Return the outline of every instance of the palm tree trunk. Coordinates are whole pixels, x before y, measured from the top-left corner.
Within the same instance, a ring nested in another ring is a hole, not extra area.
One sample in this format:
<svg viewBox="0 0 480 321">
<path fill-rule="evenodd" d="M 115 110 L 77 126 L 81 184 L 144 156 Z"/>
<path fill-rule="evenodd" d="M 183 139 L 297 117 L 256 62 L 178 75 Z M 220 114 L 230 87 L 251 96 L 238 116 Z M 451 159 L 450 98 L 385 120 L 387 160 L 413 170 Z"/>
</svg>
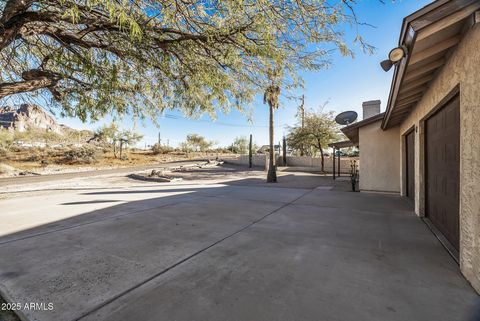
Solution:
<svg viewBox="0 0 480 321">
<path fill-rule="evenodd" d="M 270 183 L 275 183 L 277 182 L 277 178 L 275 165 L 275 161 L 274 138 L 274 108 L 270 101 L 269 104 L 269 165 L 267 177 L 267 182 Z"/>
</svg>

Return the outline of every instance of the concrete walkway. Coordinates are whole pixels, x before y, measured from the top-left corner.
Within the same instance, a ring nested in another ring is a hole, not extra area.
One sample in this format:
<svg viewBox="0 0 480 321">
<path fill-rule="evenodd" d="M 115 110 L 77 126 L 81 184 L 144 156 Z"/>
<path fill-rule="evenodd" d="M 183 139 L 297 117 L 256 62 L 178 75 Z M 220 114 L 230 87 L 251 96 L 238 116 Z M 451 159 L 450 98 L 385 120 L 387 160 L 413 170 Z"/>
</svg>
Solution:
<svg viewBox="0 0 480 321">
<path fill-rule="evenodd" d="M 0 221 L 8 223 L 0 227 L 0 290 L 7 301 L 25 303 L 34 302 L 53 303 L 53 310 L 22 309 L 18 314 L 26 320 L 142 320 L 211 321 L 240 320 L 336 320 L 340 321 L 431 320 L 442 321 L 465 320 L 478 301 L 478 296 L 461 275 L 458 267 L 421 220 L 411 212 L 409 204 L 401 197 L 347 192 L 331 188 L 330 178 L 319 178 L 318 183 L 294 189 L 284 182 L 282 187 L 267 186 L 250 180 L 201 185 L 178 185 L 143 184 L 129 188 L 81 190 L 55 194 L 0 200 Z M 30 228 L 15 228 L 16 221 Z"/>
</svg>

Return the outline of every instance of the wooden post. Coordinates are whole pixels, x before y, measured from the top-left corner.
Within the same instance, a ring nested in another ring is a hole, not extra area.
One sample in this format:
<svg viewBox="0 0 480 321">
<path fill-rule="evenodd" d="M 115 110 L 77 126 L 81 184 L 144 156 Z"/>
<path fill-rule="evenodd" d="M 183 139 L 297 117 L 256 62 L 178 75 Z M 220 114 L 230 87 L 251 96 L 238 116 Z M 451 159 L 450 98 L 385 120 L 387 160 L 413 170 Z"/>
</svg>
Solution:
<svg viewBox="0 0 480 321">
<path fill-rule="evenodd" d="M 249 168 L 252 168 L 253 164 L 252 163 L 252 159 L 253 155 L 252 150 L 252 134 L 250 134 L 249 149 Z"/>
<path fill-rule="evenodd" d="M 340 177 L 341 175 L 340 169 L 340 165 L 341 157 L 340 150 L 339 148 L 338 163 L 338 175 L 336 176 Z"/>
<path fill-rule="evenodd" d="M 336 156 L 336 151 L 334 146 L 333 148 L 333 163 L 332 161 L 333 167 L 333 178 L 335 181 L 336 177 L 336 170 L 335 166 Z"/>
</svg>

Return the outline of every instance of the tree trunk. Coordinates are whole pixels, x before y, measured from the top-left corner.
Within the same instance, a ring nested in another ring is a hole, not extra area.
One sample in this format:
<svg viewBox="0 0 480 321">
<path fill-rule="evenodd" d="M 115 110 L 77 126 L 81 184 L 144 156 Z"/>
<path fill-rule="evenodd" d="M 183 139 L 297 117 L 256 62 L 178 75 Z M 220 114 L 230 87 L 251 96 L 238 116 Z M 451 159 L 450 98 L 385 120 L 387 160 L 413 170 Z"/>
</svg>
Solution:
<svg viewBox="0 0 480 321">
<path fill-rule="evenodd" d="M 321 156 L 321 171 L 324 172 L 324 156 L 323 149 L 321 143 L 318 144 L 320 145 L 318 145 Z"/>
<path fill-rule="evenodd" d="M 117 158 L 116 142 L 116 140 L 113 140 L 113 148 L 114 158 Z"/>
<path fill-rule="evenodd" d="M 120 160 L 122 160 L 122 156 L 123 142 L 124 141 L 120 140 L 119 153 Z"/>
<path fill-rule="evenodd" d="M 270 101 L 269 102 L 269 156 L 269 165 L 267 177 L 267 182 L 270 183 L 275 183 L 277 182 L 277 178 L 275 165 L 275 161 L 274 138 L 274 107 Z"/>
</svg>

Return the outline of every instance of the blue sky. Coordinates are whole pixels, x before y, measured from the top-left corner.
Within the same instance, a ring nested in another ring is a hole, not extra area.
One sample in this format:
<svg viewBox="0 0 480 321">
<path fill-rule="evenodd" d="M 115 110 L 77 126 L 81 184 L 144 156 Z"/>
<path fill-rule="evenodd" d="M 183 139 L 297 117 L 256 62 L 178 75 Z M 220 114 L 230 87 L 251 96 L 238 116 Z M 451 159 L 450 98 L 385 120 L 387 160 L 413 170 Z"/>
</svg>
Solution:
<svg viewBox="0 0 480 321">
<path fill-rule="evenodd" d="M 363 101 L 380 99 L 382 112 L 385 108 L 393 72 L 384 72 L 378 63 L 387 57 L 388 51 L 397 45 L 402 21 L 404 17 L 431 2 L 424 0 L 399 0 L 393 1 L 385 0 L 385 5 L 376 0 L 359 0 L 355 8 L 359 19 L 377 27 L 375 28 L 365 27 L 361 28 L 361 34 L 368 43 L 376 47 L 376 53 L 372 55 L 365 54 L 358 47 L 354 47 L 357 56 L 353 59 L 336 54 L 331 56 L 332 66 L 328 69 L 313 73 L 302 73 L 305 83 L 305 89 L 296 91 L 295 95 L 305 95 L 305 108 L 310 109 L 317 109 L 327 101 L 323 111 L 333 111 L 337 113 L 348 110 L 356 110 L 361 118 L 361 105 Z M 216 122 L 210 121 L 208 117 L 203 117 L 198 120 L 183 119 L 181 113 L 173 111 L 166 113 L 174 117 L 159 119 L 160 129 L 156 128 L 147 120 L 144 125 L 138 123 L 135 129 L 144 135 L 144 140 L 140 145 L 151 144 L 157 141 L 160 130 L 163 144 L 169 142 L 170 146 L 176 146 L 190 133 L 196 133 L 204 136 L 209 140 L 215 141 L 220 146 L 231 144 L 235 137 L 253 135 L 255 142 L 260 145 L 268 144 L 268 109 L 259 99 L 252 107 L 253 123 L 249 123 L 246 116 L 234 110 L 227 115 L 219 114 Z M 275 114 L 276 128 L 276 139 L 278 142 L 286 131 L 285 125 L 295 125 L 298 102 L 294 101 L 284 100 L 282 106 Z M 109 119 L 93 124 L 82 124 L 79 120 L 66 118 L 59 121 L 75 128 L 86 128 L 90 129 L 98 127 Z M 127 118 L 122 125 L 126 128 L 133 128 L 133 122 Z M 355 33 L 347 31 L 346 35 L 347 39 L 353 39 Z"/>
</svg>

